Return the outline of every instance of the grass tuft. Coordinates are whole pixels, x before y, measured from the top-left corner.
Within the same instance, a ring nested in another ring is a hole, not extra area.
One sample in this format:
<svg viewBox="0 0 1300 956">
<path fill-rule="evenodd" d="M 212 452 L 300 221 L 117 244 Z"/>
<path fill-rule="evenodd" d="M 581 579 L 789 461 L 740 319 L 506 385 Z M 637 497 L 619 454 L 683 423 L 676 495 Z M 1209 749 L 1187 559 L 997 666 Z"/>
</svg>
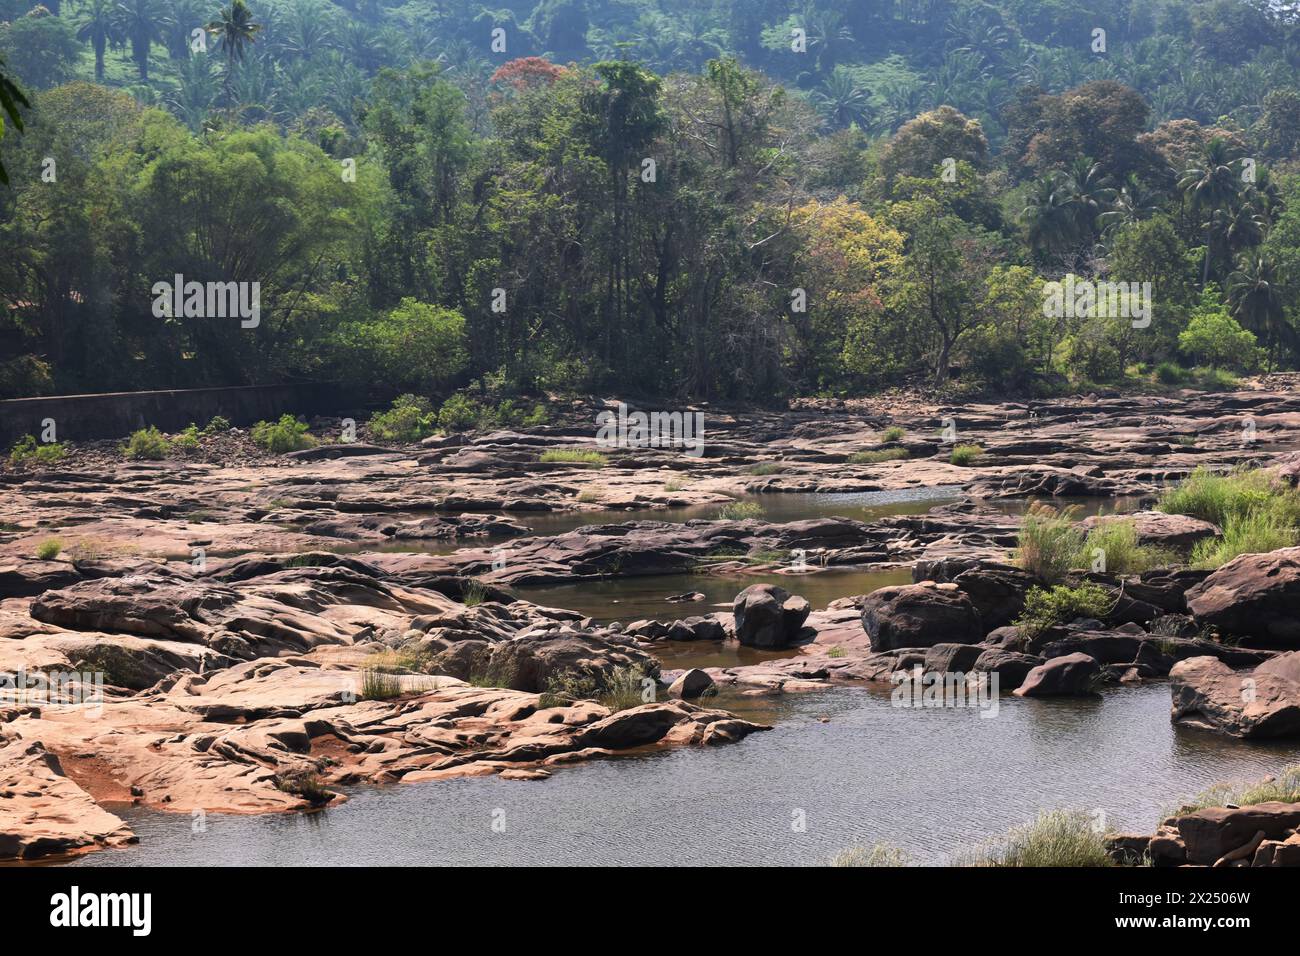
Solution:
<svg viewBox="0 0 1300 956">
<path fill-rule="evenodd" d="M 1099 551 L 1104 559 L 1104 571 L 1115 574 L 1131 574 L 1174 563 L 1178 560 L 1176 555 L 1163 549 L 1139 544 L 1136 526 L 1133 520 L 1112 519 L 1097 524 L 1088 532 L 1078 559 L 1079 567 L 1090 564 Z"/>
<path fill-rule="evenodd" d="M 841 851 L 830 860 L 830 867 L 902 867 L 907 865 L 907 853 L 900 848 L 885 844 L 878 843 L 870 847 L 854 847 Z"/>
<path fill-rule="evenodd" d="M 1300 803 L 1300 763 L 1286 767 L 1277 776 L 1251 783 L 1219 783 L 1203 791 L 1186 803 L 1162 815 L 1162 819 L 1169 816 L 1189 814 L 1202 809 L 1232 805 L 1240 807 L 1269 802 Z"/>
<path fill-rule="evenodd" d="M 399 676 L 377 668 L 366 668 L 361 671 L 361 686 L 359 698 L 363 700 L 386 700 L 398 697 L 402 695 L 401 681 Z"/>
<path fill-rule="evenodd" d="M 1240 468 L 1224 475 L 1199 467 L 1176 486 L 1163 493 L 1158 505 L 1159 510 L 1196 517 L 1219 525 L 1223 532 L 1222 537 L 1200 541 L 1192 552 L 1192 564 L 1198 568 L 1213 569 L 1242 554 L 1263 553 L 1295 545 L 1300 538 L 1300 494 L 1267 470 Z"/>
<path fill-rule="evenodd" d="M 1031 823 L 1010 829 L 1005 836 L 960 856 L 956 865 L 975 867 L 1108 867 L 1114 865 L 1106 850 L 1102 835 L 1094 825 L 1092 815 L 1082 811 L 1057 810 L 1042 813 Z"/>
<path fill-rule="evenodd" d="M 1084 541 L 1084 534 L 1074 523 L 1080 508 L 1073 506 L 1060 510 L 1048 505 L 1033 503 L 1025 514 L 1019 534 L 1016 555 L 1017 564 L 1026 571 L 1050 583 L 1060 581 L 1073 566 L 1079 555 Z"/>
<path fill-rule="evenodd" d="M 595 451 L 579 449 L 550 449 L 540 454 L 539 463 L 559 463 L 576 464 L 592 468 L 604 468 L 608 463 L 608 458 L 603 454 Z"/>
<path fill-rule="evenodd" d="M 981 446 L 969 444 L 963 444 L 955 447 L 951 453 L 950 462 L 955 465 L 962 466 L 967 466 L 973 464 L 979 457 L 983 455 L 984 450 Z"/>
<path fill-rule="evenodd" d="M 52 560 L 58 556 L 64 547 L 63 541 L 59 537 L 46 538 L 38 544 L 35 553 L 37 558 L 41 560 Z"/>
<path fill-rule="evenodd" d="M 909 455 L 908 449 L 896 447 L 857 452 L 850 455 L 846 461 L 850 464 L 872 464 L 890 461 L 907 459 Z"/>
<path fill-rule="evenodd" d="M 764 508 L 756 502 L 746 502 L 736 501 L 723 506 L 718 513 L 718 520 L 736 520 L 759 519 L 763 518 L 765 514 Z"/>
</svg>

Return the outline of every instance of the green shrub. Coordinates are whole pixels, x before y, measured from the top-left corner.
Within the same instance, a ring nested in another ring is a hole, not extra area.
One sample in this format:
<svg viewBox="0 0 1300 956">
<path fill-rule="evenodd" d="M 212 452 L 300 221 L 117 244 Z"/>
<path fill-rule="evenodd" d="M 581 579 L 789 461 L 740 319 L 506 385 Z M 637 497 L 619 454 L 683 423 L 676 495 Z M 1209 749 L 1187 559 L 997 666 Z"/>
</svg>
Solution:
<svg viewBox="0 0 1300 956">
<path fill-rule="evenodd" d="M 542 463 L 564 463 L 577 464 L 593 468 L 600 468 L 608 464 L 608 459 L 605 455 L 595 451 L 579 449 L 551 449 L 542 453 L 538 461 Z"/>
<path fill-rule="evenodd" d="M 478 404 L 462 394 L 458 393 L 450 396 L 443 404 L 438 414 L 438 427 L 445 431 L 462 431 L 474 428 L 478 421 L 480 413 Z"/>
<path fill-rule="evenodd" d="M 200 447 L 200 432 L 196 424 L 192 423 L 178 435 L 173 441 L 174 446 L 186 452 L 195 450 Z"/>
<path fill-rule="evenodd" d="M 252 437 L 253 442 L 273 453 L 282 453 L 312 448 L 318 443 L 308 432 L 307 424 L 286 413 L 276 422 L 260 421 L 253 426 Z"/>
<path fill-rule="evenodd" d="M 955 447 L 952 452 L 950 460 L 952 464 L 960 466 L 966 466 L 971 464 L 983 454 L 984 450 L 979 445 L 963 444 Z"/>
<path fill-rule="evenodd" d="M 549 420 L 549 414 L 546 408 L 543 404 L 538 403 L 533 406 L 532 410 L 521 418 L 521 424 L 526 427 L 534 427 L 546 424 Z"/>
<path fill-rule="evenodd" d="M 746 502 L 736 501 L 723 506 L 718 513 L 718 520 L 735 520 L 760 519 L 764 517 L 765 512 L 762 506 L 755 502 Z"/>
<path fill-rule="evenodd" d="M 366 700 L 385 700 L 395 698 L 402 694 L 400 678 L 396 675 L 376 668 L 366 668 L 361 671 L 361 684 L 359 699 Z"/>
<path fill-rule="evenodd" d="M 905 429 L 898 426 L 891 426 L 884 431 L 881 436 L 881 441 L 887 443 L 900 441 L 905 435 Z"/>
<path fill-rule="evenodd" d="M 372 416 L 369 423 L 372 436 L 379 441 L 408 443 L 418 441 L 433 434 L 437 428 L 438 416 L 427 398 L 406 393 L 394 400 L 389 410 Z"/>
<path fill-rule="evenodd" d="M 60 538 L 54 537 L 45 539 L 38 544 L 36 550 L 36 557 L 41 560 L 52 560 L 63 550 L 63 542 Z"/>
<path fill-rule="evenodd" d="M 1075 518 L 1080 510 L 1076 505 L 1060 511 L 1050 506 L 1036 503 L 1031 505 L 1024 517 L 1018 538 L 1016 557 L 1019 566 L 1028 572 L 1050 583 L 1058 581 L 1074 566 L 1080 554 L 1084 539 L 1083 532 L 1076 526 Z"/>
<path fill-rule="evenodd" d="M 846 461 L 851 464 L 871 464 L 889 461 L 906 459 L 910 456 L 907 449 L 898 447 L 852 453 Z"/>
<path fill-rule="evenodd" d="M 129 459 L 144 460 L 160 460 L 166 457 L 172 447 L 163 434 L 155 426 L 150 426 L 132 433 L 128 440 L 121 448 L 123 455 Z"/>
<path fill-rule="evenodd" d="M 958 865 L 980 867 L 1108 867 L 1114 864 L 1106 850 L 1102 834 L 1094 824 L 1092 816 L 1082 811 L 1057 810 L 1041 813 L 1033 823 L 1011 829 L 1004 837 L 958 858 Z"/>
<path fill-rule="evenodd" d="M 35 437 L 29 434 L 24 436 L 12 446 L 9 456 L 11 464 L 18 465 L 30 462 L 43 465 L 53 464 L 63 459 L 67 453 L 65 446 L 58 442 L 46 443 L 38 443 Z"/>
<path fill-rule="evenodd" d="M 1155 378 L 1162 383 L 1172 385 L 1186 383 L 1191 377 L 1191 373 L 1176 363 L 1165 361 L 1158 364 L 1155 369 Z"/>
<path fill-rule="evenodd" d="M 1037 586 L 1031 587 L 1027 594 L 1022 615 L 1014 622 L 1022 636 L 1032 640 L 1051 627 L 1069 622 L 1077 618 L 1103 618 L 1112 611 L 1115 602 L 1105 589 L 1093 583 L 1085 583 L 1077 587 L 1059 585 L 1046 589 Z"/>
<path fill-rule="evenodd" d="M 752 466 L 747 470 L 749 474 L 757 476 L 764 476 L 781 473 L 785 470 L 783 465 L 773 462 L 763 462 Z"/>
<path fill-rule="evenodd" d="M 231 423 L 221 415 L 217 415 L 212 418 L 202 431 L 203 436 L 209 437 L 231 429 Z"/>
</svg>

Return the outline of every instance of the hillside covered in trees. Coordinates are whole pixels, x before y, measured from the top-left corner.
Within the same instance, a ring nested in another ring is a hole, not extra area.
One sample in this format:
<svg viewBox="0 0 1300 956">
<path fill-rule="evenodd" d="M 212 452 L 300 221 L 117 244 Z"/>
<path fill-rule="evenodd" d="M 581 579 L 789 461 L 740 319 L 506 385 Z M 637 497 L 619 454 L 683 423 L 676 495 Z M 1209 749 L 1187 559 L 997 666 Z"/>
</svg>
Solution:
<svg viewBox="0 0 1300 956">
<path fill-rule="evenodd" d="M 899 384 L 1034 394 L 1135 381 L 1226 383 L 1233 374 L 1295 365 L 1300 356 L 1300 17 L 1287 5 L 1235 0 L 1001 0 L 992 3 L 945 0 L 527 0 L 491 8 L 468 2 L 220 0 L 0 0 L 0 68 L 31 101 L 11 114 L 0 149 L 9 182 L 0 192 L 0 397 L 63 392 L 330 379 L 363 386 L 378 400 L 408 391 L 439 398 L 474 382 L 503 394 L 602 389 L 763 401 L 798 394 L 857 394 Z M 260 283 L 260 323 L 154 314 L 154 284 L 179 275 L 190 281 Z M 1045 309 L 1060 283 L 1122 282 L 1128 299 L 1150 294 L 1141 322 L 1095 309 Z"/>
</svg>

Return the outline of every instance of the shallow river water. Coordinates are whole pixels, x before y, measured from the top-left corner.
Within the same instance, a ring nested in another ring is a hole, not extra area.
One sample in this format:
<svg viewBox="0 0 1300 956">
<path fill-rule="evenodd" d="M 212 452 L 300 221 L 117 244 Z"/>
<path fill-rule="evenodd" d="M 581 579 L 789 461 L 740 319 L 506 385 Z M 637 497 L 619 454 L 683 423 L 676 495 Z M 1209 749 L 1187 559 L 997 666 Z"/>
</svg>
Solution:
<svg viewBox="0 0 1300 956">
<path fill-rule="evenodd" d="M 843 688 L 781 698 L 720 699 L 718 704 L 777 726 L 730 747 L 677 749 L 563 768 L 547 781 L 524 782 L 482 778 L 358 790 L 340 807 L 309 815 L 250 817 L 208 815 L 205 832 L 194 833 L 190 815 L 122 810 L 142 840 L 138 847 L 90 854 L 75 865 L 102 866 L 160 863 L 189 865 L 520 864 L 807 864 L 824 862 L 845 847 L 885 842 L 904 848 L 915 863 L 935 863 L 1048 809 L 1068 807 L 1103 813 L 1107 827 L 1151 831 L 1164 811 L 1218 781 L 1256 779 L 1300 759 L 1300 747 L 1252 745 L 1170 726 L 1168 686 L 1114 688 L 1096 700 L 1005 700 L 991 719 L 972 709 L 909 709 L 891 706 L 888 690 Z M 793 827 L 802 814 L 803 833 Z"/>
<path fill-rule="evenodd" d="M 1170 725 L 1168 684 L 1111 688 L 1097 699 L 1024 700 L 1005 696 L 992 717 L 976 709 L 893 707 L 888 688 L 841 687 L 804 695 L 749 697 L 727 692 L 715 704 L 776 728 L 729 747 L 669 749 L 558 769 L 548 781 L 523 782 L 484 778 L 351 790 L 348 802 L 317 814 L 256 817 L 210 815 L 197 833 L 190 815 L 120 808 L 142 840 L 136 848 L 90 854 L 73 865 L 374 864 L 816 864 L 847 848 L 883 842 L 902 847 L 914 863 L 938 863 L 1050 808 L 1076 808 L 1098 814 L 1108 828 L 1151 831 L 1163 813 L 1217 782 L 1255 780 L 1300 760 L 1300 746 L 1249 744 Z M 744 586 L 764 580 L 782 584 L 820 608 L 836 598 L 910 580 L 910 572 L 847 570 L 804 575 L 672 576 L 621 579 L 519 591 L 539 603 L 581 611 L 602 621 L 684 617 L 725 608 Z M 924 511 L 953 497 L 951 489 L 927 489 L 888 495 L 762 495 L 768 520 L 782 521 L 836 514 L 859 518 Z M 710 517 L 717 509 L 515 516 L 543 535 L 604 521 Z M 781 655 L 725 645 L 668 645 L 659 648 L 665 667 L 729 666 Z M 703 602 L 667 603 L 666 596 L 703 591 Z M 1017 513 L 1025 502 L 1001 505 Z"/>
</svg>

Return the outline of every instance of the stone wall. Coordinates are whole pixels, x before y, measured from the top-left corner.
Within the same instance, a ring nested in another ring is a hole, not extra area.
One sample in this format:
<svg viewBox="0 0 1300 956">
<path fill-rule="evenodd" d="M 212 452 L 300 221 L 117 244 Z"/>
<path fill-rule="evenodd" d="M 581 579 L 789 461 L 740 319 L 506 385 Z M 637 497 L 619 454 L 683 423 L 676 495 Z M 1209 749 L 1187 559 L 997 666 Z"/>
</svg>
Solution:
<svg viewBox="0 0 1300 956">
<path fill-rule="evenodd" d="M 41 437 L 43 419 L 55 420 L 58 441 L 121 438 L 150 424 L 164 431 L 177 431 L 194 422 L 201 427 L 218 414 L 237 426 L 250 424 L 259 420 L 277 418 L 285 412 L 302 415 L 339 414 L 353 407 L 353 396 L 334 384 L 307 384 L 250 386 L 39 397 L 0 401 L 0 449 L 7 446 L 26 433 Z"/>
</svg>

